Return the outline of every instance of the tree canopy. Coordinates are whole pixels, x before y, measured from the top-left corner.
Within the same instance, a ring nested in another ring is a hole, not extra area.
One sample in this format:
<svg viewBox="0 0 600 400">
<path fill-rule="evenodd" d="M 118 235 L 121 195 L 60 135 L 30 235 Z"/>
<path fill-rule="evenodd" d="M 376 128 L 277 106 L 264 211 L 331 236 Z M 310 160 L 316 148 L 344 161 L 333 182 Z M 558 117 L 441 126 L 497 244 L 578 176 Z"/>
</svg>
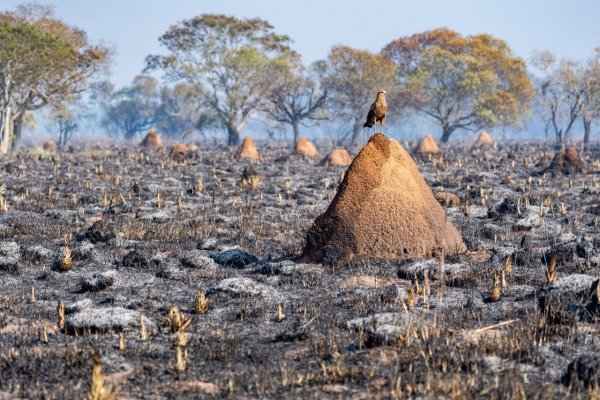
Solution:
<svg viewBox="0 0 600 400">
<path fill-rule="evenodd" d="M 364 120 L 377 92 L 382 89 L 390 88 L 393 83 L 393 64 L 383 57 L 363 50 L 359 50 L 346 46 L 334 46 L 326 59 L 315 63 L 323 84 L 330 94 L 332 107 L 344 121 L 349 122 L 352 127 L 351 144 L 356 144 L 363 126 Z"/>
<path fill-rule="evenodd" d="M 0 127 L 2 127 L 2 141 L 0 147 L 0 152 L 7 153 L 14 135 L 18 137 L 25 112 L 39 109 L 51 103 L 57 104 L 81 93 L 87 89 L 88 79 L 108 66 L 110 52 L 106 47 L 89 45 L 85 32 L 68 26 L 53 16 L 51 8 L 32 5 L 23 5 L 14 13 L 0 13 L 0 90 Z"/>
<path fill-rule="evenodd" d="M 305 70 L 298 60 L 295 66 L 285 73 L 283 73 L 277 87 L 269 98 L 263 110 L 269 118 L 278 123 L 291 125 L 293 132 L 293 144 L 295 145 L 299 138 L 300 134 L 300 124 L 306 121 L 323 121 L 328 118 L 326 110 L 328 99 L 328 93 L 326 88 L 320 88 L 318 80 Z"/>
<path fill-rule="evenodd" d="M 199 96 L 199 101 L 214 113 L 218 123 L 228 131 L 228 144 L 233 145 L 238 143 L 240 134 L 253 114 L 262 108 L 265 102 L 272 94 L 280 74 L 290 68 L 289 59 L 293 54 L 289 46 L 290 39 L 286 36 L 276 34 L 269 23 L 260 19 L 239 19 L 229 16 L 205 14 L 178 23 L 170 28 L 160 39 L 161 44 L 171 52 L 167 55 L 152 55 L 147 57 L 147 70 L 162 69 L 168 78 L 193 85 Z"/>
<path fill-rule="evenodd" d="M 410 107 L 437 121 L 442 129 L 441 142 L 447 142 L 451 134 L 458 129 L 475 130 L 516 123 L 527 111 L 534 92 L 528 77 L 524 60 L 514 56 L 505 42 L 487 34 L 464 37 L 446 27 L 397 39 L 385 46 L 381 53 L 396 65 L 396 82 L 399 92 L 400 105 Z"/>
</svg>

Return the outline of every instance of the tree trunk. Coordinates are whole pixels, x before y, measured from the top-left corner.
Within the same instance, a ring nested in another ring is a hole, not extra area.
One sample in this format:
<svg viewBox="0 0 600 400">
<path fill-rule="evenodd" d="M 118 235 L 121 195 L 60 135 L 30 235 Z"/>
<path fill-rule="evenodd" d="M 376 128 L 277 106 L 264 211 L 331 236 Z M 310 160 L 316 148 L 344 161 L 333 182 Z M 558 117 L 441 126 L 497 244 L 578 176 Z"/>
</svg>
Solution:
<svg viewBox="0 0 600 400">
<path fill-rule="evenodd" d="M 14 136 L 12 143 L 12 149 L 13 151 L 17 149 L 17 147 L 21 144 L 22 138 L 22 133 L 23 119 L 24 113 L 20 112 L 18 115 L 15 119 L 14 122 L 13 130 Z"/>
<path fill-rule="evenodd" d="M 1 123 L 0 130 L 1 134 L 0 149 L 0 154 L 8 154 L 10 150 L 11 138 L 11 107 L 9 106 L 2 111 L 2 115 L 0 118 Z"/>
<path fill-rule="evenodd" d="M 238 129 L 232 124 L 228 124 L 227 126 L 228 138 L 228 145 L 231 146 L 235 146 L 239 144 L 240 140 L 240 133 Z"/>
<path fill-rule="evenodd" d="M 591 129 L 591 122 L 592 124 L 591 118 L 587 117 L 583 117 L 584 134 L 583 145 L 584 151 L 588 149 L 590 137 Z"/>
<path fill-rule="evenodd" d="M 441 139 L 440 138 L 441 143 L 447 143 L 449 139 L 451 134 L 453 133 L 454 129 L 448 126 L 444 125 Z"/>
<path fill-rule="evenodd" d="M 292 123 L 293 131 L 293 146 L 295 147 L 300 136 L 299 125 L 299 121 L 295 121 Z"/>
</svg>

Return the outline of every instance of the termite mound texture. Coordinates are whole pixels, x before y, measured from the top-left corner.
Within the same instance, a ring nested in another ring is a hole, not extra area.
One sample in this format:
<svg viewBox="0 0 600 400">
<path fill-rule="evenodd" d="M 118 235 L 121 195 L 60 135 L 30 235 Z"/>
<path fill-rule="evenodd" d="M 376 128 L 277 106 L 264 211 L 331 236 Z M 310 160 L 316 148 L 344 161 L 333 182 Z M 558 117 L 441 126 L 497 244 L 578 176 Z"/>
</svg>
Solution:
<svg viewBox="0 0 600 400">
<path fill-rule="evenodd" d="M 481 132 L 473 146 L 473 148 L 476 148 L 487 149 L 493 146 L 494 142 L 491 136 L 487 131 L 482 131 L 484 132 Z"/>
<path fill-rule="evenodd" d="M 245 159 L 253 161 L 259 161 L 260 157 L 258 152 L 257 147 L 252 137 L 245 137 L 237 152 L 236 157 L 239 159 Z"/>
<path fill-rule="evenodd" d="M 321 164 L 327 166 L 341 166 L 348 167 L 352 162 L 352 158 L 346 149 L 340 148 L 341 149 L 336 149 L 331 152 L 322 160 Z"/>
<path fill-rule="evenodd" d="M 437 143 L 431 134 L 425 136 L 417 146 L 414 150 L 414 154 L 421 156 L 437 155 L 441 153 L 441 151 Z"/>
<path fill-rule="evenodd" d="M 577 148 L 573 147 L 568 147 L 565 149 L 560 151 L 555 154 L 551 163 L 543 172 L 555 174 L 568 175 L 573 175 L 578 173 L 585 174 L 589 172 L 589 171 L 581 159 Z"/>
<path fill-rule="evenodd" d="M 309 230 L 301 259 L 306 262 L 342 263 L 363 258 L 371 258 L 389 261 L 411 258 L 428 258 L 438 256 L 442 251 L 445 256 L 465 252 L 466 247 L 460 234 L 449 220 L 410 156 L 398 142 L 381 134 L 374 134 L 356 157 L 348 169 L 335 197 L 325 213 L 318 217 Z"/>
<path fill-rule="evenodd" d="M 151 148 L 158 149 L 163 147 L 163 143 L 161 138 L 154 128 L 152 128 L 148 133 L 141 143 L 140 146 L 147 148 Z"/>
<path fill-rule="evenodd" d="M 314 144 L 308 140 L 304 138 L 300 138 L 296 144 L 294 154 L 304 157 L 310 158 L 318 156 L 318 151 Z"/>
</svg>

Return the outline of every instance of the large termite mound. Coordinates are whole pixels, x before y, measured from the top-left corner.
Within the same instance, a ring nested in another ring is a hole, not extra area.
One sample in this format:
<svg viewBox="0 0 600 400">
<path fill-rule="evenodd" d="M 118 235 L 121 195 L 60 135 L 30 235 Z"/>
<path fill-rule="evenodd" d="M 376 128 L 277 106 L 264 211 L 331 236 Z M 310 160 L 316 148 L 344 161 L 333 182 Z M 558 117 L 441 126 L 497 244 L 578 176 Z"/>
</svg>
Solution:
<svg viewBox="0 0 600 400">
<path fill-rule="evenodd" d="M 309 262 L 343 262 L 362 257 L 380 259 L 389 261 L 410 258 L 428 258 L 441 254 L 450 255 L 466 251 L 461 235 L 449 220 L 410 156 L 398 142 L 381 134 L 375 134 L 355 158 L 348 169 L 335 197 L 325 213 L 318 217 L 308 232 L 302 259 Z"/>
</svg>

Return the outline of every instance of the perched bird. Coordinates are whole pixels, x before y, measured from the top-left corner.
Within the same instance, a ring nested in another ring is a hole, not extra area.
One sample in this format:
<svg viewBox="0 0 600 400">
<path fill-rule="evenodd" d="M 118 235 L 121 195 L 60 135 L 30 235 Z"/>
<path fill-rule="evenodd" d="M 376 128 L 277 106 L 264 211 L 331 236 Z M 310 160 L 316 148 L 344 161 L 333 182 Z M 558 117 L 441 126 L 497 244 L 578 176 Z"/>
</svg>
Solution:
<svg viewBox="0 0 600 400">
<path fill-rule="evenodd" d="M 387 108 L 387 104 L 385 99 L 385 95 L 387 94 L 385 90 L 380 90 L 377 94 L 376 101 L 372 104 L 368 113 L 366 121 L 363 127 L 371 127 L 375 126 L 374 130 L 376 133 L 376 126 L 377 122 L 380 122 L 382 131 L 383 133 L 384 120 L 386 116 Z"/>
</svg>

